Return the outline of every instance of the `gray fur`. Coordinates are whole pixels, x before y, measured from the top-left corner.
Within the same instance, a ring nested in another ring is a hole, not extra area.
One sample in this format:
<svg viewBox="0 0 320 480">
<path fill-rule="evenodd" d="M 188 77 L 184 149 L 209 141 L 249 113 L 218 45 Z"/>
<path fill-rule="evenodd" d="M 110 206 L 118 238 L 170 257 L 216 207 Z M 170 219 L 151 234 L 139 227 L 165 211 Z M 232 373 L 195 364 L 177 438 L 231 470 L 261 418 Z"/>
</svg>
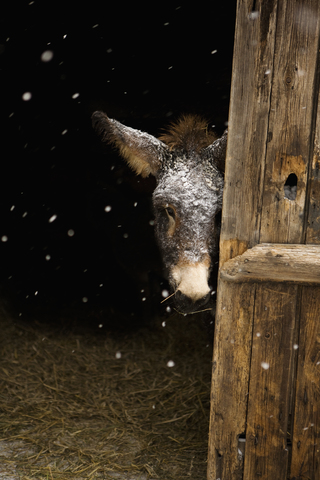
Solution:
<svg viewBox="0 0 320 480">
<path fill-rule="evenodd" d="M 157 139 L 150 135 L 123 125 L 100 112 L 94 112 L 93 117 L 93 124 L 103 140 L 116 145 L 130 166 L 137 172 L 145 176 L 151 173 L 156 177 L 157 185 L 153 195 L 153 203 L 156 222 L 156 236 L 171 285 L 175 291 L 179 291 L 179 282 L 177 285 L 177 275 L 186 270 L 194 271 L 198 265 L 202 276 L 204 267 L 208 277 L 213 264 L 217 258 L 219 235 L 219 227 L 216 217 L 222 207 L 223 185 L 223 172 L 227 141 L 227 130 L 219 140 L 205 130 L 203 118 L 187 115 L 171 127 L 171 132 Z M 209 299 L 207 295 L 200 301 L 192 299 L 186 302 L 185 293 L 179 294 L 188 305 L 179 305 L 183 311 L 191 311 Z M 199 282 L 205 283 L 202 277 Z M 181 281 L 181 285 L 187 284 Z"/>
</svg>

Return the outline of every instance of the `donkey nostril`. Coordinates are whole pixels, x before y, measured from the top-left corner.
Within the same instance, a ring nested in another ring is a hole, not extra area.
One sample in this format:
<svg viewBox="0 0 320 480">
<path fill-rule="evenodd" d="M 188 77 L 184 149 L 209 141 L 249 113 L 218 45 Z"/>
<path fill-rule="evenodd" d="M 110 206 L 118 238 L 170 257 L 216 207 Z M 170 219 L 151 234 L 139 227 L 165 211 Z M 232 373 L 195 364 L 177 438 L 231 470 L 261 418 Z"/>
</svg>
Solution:
<svg viewBox="0 0 320 480">
<path fill-rule="evenodd" d="M 175 294 L 175 298 L 178 303 L 182 303 L 186 301 L 188 298 L 187 296 L 183 294 L 180 290 L 177 290 Z"/>
<path fill-rule="evenodd" d="M 179 290 L 177 290 L 175 294 L 175 298 L 177 303 L 180 307 L 180 308 L 193 310 L 199 308 L 204 305 L 206 305 L 209 301 L 211 296 L 211 292 L 196 300 L 195 300 L 188 296 L 184 294 Z"/>
<path fill-rule="evenodd" d="M 192 304 L 193 303 L 191 298 L 184 294 L 179 290 L 177 290 L 175 294 L 175 298 L 178 305 L 185 308 L 190 307 Z"/>
</svg>

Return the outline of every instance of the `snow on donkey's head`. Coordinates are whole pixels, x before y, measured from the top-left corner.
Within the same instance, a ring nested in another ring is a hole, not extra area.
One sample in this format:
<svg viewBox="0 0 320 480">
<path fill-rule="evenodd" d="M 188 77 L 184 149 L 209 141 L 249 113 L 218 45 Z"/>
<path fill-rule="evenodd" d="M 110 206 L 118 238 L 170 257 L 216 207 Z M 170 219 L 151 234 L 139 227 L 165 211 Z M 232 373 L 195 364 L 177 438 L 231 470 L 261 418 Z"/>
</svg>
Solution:
<svg viewBox="0 0 320 480">
<path fill-rule="evenodd" d="M 208 131 L 206 122 L 198 116 L 192 115 L 184 116 L 158 139 L 151 135 L 126 126 L 99 111 L 92 115 L 93 125 L 104 141 L 115 145 L 132 169 L 144 178 L 150 174 L 155 176 L 157 183 L 153 196 L 153 201 L 156 223 L 156 235 L 162 254 L 163 259 L 179 310 L 185 314 L 201 309 L 210 300 L 209 276 L 213 262 L 216 257 L 219 237 L 219 229 L 216 216 L 222 207 L 223 179 L 223 168 L 225 157 L 227 138 L 227 130 L 219 140 L 213 133 Z"/>
</svg>

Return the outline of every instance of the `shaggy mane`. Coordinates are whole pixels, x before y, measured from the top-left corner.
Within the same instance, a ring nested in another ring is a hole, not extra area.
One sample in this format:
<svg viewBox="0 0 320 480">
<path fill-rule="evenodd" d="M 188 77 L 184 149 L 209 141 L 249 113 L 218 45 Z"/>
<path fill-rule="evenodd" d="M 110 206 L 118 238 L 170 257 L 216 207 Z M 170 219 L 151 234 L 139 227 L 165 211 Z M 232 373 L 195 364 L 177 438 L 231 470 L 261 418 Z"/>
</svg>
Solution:
<svg viewBox="0 0 320 480">
<path fill-rule="evenodd" d="M 213 132 L 208 131 L 208 122 L 203 118 L 197 115 L 183 115 L 178 121 L 171 124 L 166 132 L 159 137 L 160 140 L 169 146 L 171 150 L 176 149 L 180 149 L 189 153 L 194 152 L 200 152 L 200 150 L 208 146 L 218 138 Z"/>
</svg>

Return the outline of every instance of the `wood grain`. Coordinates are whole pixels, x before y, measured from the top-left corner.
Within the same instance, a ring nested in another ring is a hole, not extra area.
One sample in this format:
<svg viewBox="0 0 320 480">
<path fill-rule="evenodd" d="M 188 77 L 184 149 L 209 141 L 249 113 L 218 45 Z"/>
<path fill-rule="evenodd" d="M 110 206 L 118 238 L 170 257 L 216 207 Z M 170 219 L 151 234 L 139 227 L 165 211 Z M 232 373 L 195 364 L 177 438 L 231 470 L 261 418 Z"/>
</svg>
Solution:
<svg viewBox="0 0 320 480">
<path fill-rule="evenodd" d="M 259 244 L 252 248 L 247 250 L 244 254 L 228 261 L 224 264 L 220 271 L 221 278 L 227 281 L 240 282 L 282 282 L 306 285 L 320 285 L 320 245 L 280 244 Z"/>
<path fill-rule="evenodd" d="M 259 1 L 252 12 L 252 1 L 246 0 L 238 1 L 235 36 L 230 110 L 229 115 L 229 127 L 222 220 L 222 227 L 220 241 L 220 263 L 242 253 L 248 248 L 259 242 L 260 220 L 265 163 L 266 149 L 268 138 L 268 118 L 270 110 L 272 83 L 272 71 L 275 43 L 277 0 L 268 0 L 262 8 Z"/>
<path fill-rule="evenodd" d="M 315 125 L 314 107 L 317 110 L 318 90 L 318 81 L 317 62 L 319 42 L 320 3 L 312 0 L 301 2 L 288 1 L 279 3 L 277 18 L 277 29 L 273 63 L 273 70 L 271 104 L 269 113 L 268 129 L 269 141 L 267 146 L 260 233 L 259 243 L 267 242 L 282 243 L 304 243 L 304 226 L 308 171 L 312 159 L 313 145 L 313 132 Z M 290 173 L 296 174 L 298 179 L 296 200 L 292 201 L 284 197 L 284 185 Z"/>
<path fill-rule="evenodd" d="M 294 418 L 294 425 L 292 439 L 292 459 L 290 477 L 297 477 L 318 480 L 320 479 L 320 288 L 303 288 L 302 295 L 300 330 L 300 334 L 298 342 L 298 364 L 296 386 L 296 394 Z"/>
<path fill-rule="evenodd" d="M 258 478 L 262 480 L 281 479 L 286 479 L 288 459 L 288 450 L 286 445 L 290 395 L 292 384 L 292 370 L 293 372 L 295 318 L 297 297 L 297 286 L 282 285 L 271 283 L 266 283 L 257 287 L 255 304 L 251 362 L 246 438 L 244 478 L 249 479 Z"/>
<path fill-rule="evenodd" d="M 245 423 L 248 395 L 249 369 L 252 333 L 252 317 L 254 309 L 255 285 L 245 284 L 240 285 L 229 283 L 224 284 L 221 280 L 219 306 L 216 317 L 216 332 L 214 342 L 214 349 L 212 373 L 211 406 L 211 424 L 209 440 L 208 479 L 242 479 L 243 469 L 243 458 L 239 458 L 239 436 L 244 434 L 246 429 Z"/>
<path fill-rule="evenodd" d="M 313 152 L 311 168 L 309 169 L 308 186 L 308 191 L 306 207 L 306 244 L 320 244 L 320 101 L 319 92 L 320 88 L 319 83 L 320 79 L 318 77 L 318 84 L 316 91 L 318 94 L 318 98 L 314 97 L 315 106 L 317 106 L 316 117 L 316 127 L 314 132 L 313 147 Z"/>
</svg>

